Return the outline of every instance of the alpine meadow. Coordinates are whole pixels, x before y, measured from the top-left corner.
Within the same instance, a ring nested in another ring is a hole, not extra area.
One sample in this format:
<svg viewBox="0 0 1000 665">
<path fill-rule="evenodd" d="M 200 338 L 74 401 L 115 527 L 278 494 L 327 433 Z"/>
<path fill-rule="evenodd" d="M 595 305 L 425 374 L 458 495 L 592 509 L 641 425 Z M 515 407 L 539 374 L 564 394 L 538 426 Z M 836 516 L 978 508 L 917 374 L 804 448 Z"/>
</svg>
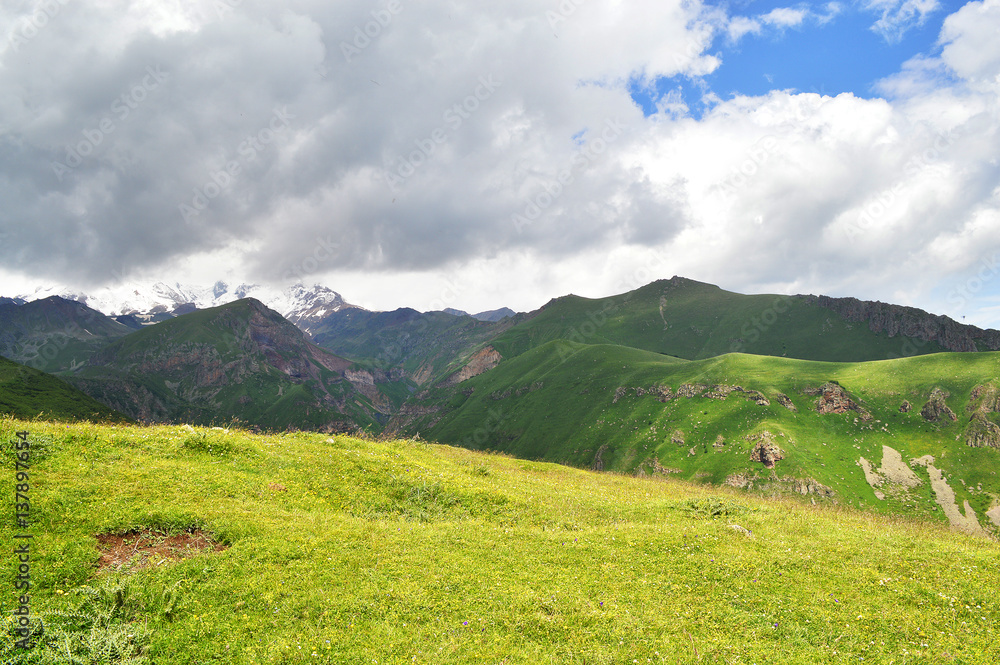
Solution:
<svg viewBox="0 0 1000 665">
<path fill-rule="evenodd" d="M 211 0 L 0 1 L 0 497 L 0 665 L 998 665 L 1000 649 L 1000 0 L 505 0 Z"/>
</svg>

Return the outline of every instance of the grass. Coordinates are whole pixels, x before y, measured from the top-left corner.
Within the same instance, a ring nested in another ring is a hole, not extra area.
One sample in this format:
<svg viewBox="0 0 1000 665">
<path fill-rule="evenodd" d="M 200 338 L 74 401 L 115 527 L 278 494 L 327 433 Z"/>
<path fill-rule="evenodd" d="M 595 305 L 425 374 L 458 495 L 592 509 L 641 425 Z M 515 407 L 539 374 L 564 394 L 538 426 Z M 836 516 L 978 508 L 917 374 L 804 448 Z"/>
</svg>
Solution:
<svg viewBox="0 0 1000 665">
<path fill-rule="evenodd" d="M 629 346 L 688 359 L 703 359 L 734 352 L 828 361 L 865 361 L 944 351 L 940 345 L 904 337 L 872 333 L 867 324 L 846 322 L 833 312 L 802 296 L 744 295 L 726 291 L 716 286 L 681 278 L 657 281 L 625 294 L 594 299 L 570 295 L 553 300 L 535 315 L 497 336 L 491 343 L 507 359 L 557 339 L 592 344 L 612 344 Z"/>
<path fill-rule="evenodd" d="M 123 422 L 128 419 L 57 378 L 42 372 L 0 357 L 0 412 L 23 418 L 33 418 L 43 414 L 51 418 L 67 420 L 80 419 Z"/>
<path fill-rule="evenodd" d="M 531 350 L 461 384 L 462 391 L 432 394 L 424 403 L 436 410 L 410 424 L 410 428 L 438 441 L 589 468 L 600 462 L 604 470 L 652 473 L 657 464 L 692 482 L 721 484 L 738 473 L 774 490 L 782 479 L 812 480 L 834 491 L 835 501 L 885 512 L 926 514 L 929 519 L 944 520 L 924 468 L 914 469 L 923 482 L 919 487 L 878 500 L 858 464 L 861 457 L 879 466 L 886 445 L 900 452 L 905 461 L 933 454 L 936 466 L 945 471 L 960 506 L 968 499 L 987 530 L 994 526 L 983 514 L 1000 500 L 999 449 L 969 447 L 964 440 L 970 421 L 971 394 L 976 386 L 995 384 L 1000 368 L 1000 353 L 942 353 L 903 359 L 858 363 L 834 363 L 734 354 L 691 362 L 629 347 L 556 341 Z M 650 389 L 666 385 L 674 394 L 684 384 L 740 386 L 762 392 L 771 403 L 763 407 L 737 391 L 724 398 L 678 397 L 662 403 Z M 815 397 L 806 393 L 830 381 L 836 381 L 872 415 L 867 422 L 857 413 L 819 415 Z M 766 430 L 772 434 L 785 455 L 772 472 L 750 458 L 756 436 Z M 945 391 L 958 420 L 929 423 L 919 413 L 935 387 Z M 797 409 L 793 412 L 777 401 L 784 394 Z M 899 412 L 904 399 L 912 404 L 909 413 Z"/>
<path fill-rule="evenodd" d="M 1000 583 L 997 542 L 956 533 L 931 523 L 752 495 L 676 481 L 605 474 L 408 440 L 378 441 L 304 433 L 262 436 L 236 430 L 0 421 L 0 442 L 25 429 L 48 450 L 31 468 L 33 612 L 43 617 L 79 613 L 90 618 L 75 631 L 131 642 L 134 662 L 173 663 L 794 663 L 994 663 L 1000 658 L 999 611 L 993 591 Z M 98 534 L 146 528 L 170 534 L 198 527 L 229 548 L 133 569 L 97 571 Z M 8 627 L 14 596 L 9 584 L 0 602 Z M 13 493 L 13 453 L 5 448 L 6 488 Z M 6 574 L 10 579 L 15 563 L 6 555 Z M 13 535 L 5 519 L 3 538 Z"/>
</svg>

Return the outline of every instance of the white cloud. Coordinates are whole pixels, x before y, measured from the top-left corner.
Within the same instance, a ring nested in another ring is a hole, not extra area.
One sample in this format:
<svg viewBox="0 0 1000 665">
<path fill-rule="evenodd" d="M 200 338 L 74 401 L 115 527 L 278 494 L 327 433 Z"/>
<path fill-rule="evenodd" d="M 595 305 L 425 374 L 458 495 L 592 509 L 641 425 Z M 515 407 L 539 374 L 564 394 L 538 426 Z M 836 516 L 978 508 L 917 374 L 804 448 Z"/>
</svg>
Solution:
<svg viewBox="0 0 1000 665">
<path fill-rule="evenodd" d="M 738 16 L 732 18 L 729 22 L 727 28 L 728 37 L 731 42 L 735 43 L 748 34 L 759 34 L 761 31 L 761 24 L 759 20 Z"/>
<path fill-rule="evenodd" d="M 940 9 L 940 3 L 936 0 L 869 0 L 866 4 L 867 9 L 881 14 L 880 18 L 870 28 L 881 35 L 887 42 L 892 43 L 900 41 L 905 33 L 913 27 L 923 25 L 930 14 Z"/>
<path fill-rule="evenodd" d="M 759 17 L 763 23 L 781 28 L 794 27 L 801 25 L 809 14 L 806 10 L 795 8 L 777 8 Z"/>
<path fill-rule="evenodd" d="M 809 20 L 819 25 L 825 25 L 834 19 L 844 8 L 838 2 L 831 2 L 824 6 L 825 13 L 817 13 L 801 7 L 794 7 L 776 8 L 766 13 L 754 17 L 734 16 L 728 19 L 725 29 L 729 42 L 733 44 L 737 43 L 744 37 L 751 34 L 759 36 L 768 28 L 779 33 L 790 28 L 797 28 L 803 25 Z"/>
<path fill-rule="evenodd" d="M 529 310 L 566 291 L 597 296 L 677 273 L 746 292 L 768 289 L 890 299 L 901 293 L 934 311 L 958 310 L 946 295 L 999 246 L 996 197 L 1000 128 L 996 99 L 997 52 L 987 28 L 995 23 L 996 0 L 972 3 L 945 21 L 941 57 L 922 56 L 882 86 L 886 100 L 775 91 L 763 96 L 713 100 L 702 119 L 691 118 L 679 92 L 661 97 L 658 113 L 646 119 L 628 95 L 627 83 L 677 75 L 696 78 L 721 66 L 711 41 L 820 21 L 841 8 L 827 5 L 821 15 L 788 8 L 755 18 L 729 18 L 719 9 L 686 2 L 621 3 L 593 0 L 552 18 L 554 3 L 514 0 L 499 6 L 428 1 L 385 16 L 372 3 L 247 0 L 220 16 L 185 3 L 163 3 L 165 15 L 152 21 L 126 3 L 69 3 L 28 41 L 0 53 L 0 256 L 12 279 L 99 284 L 133 273 L 173 281 L 225 271 L 233 280 L 323 281 L 353 302 L 374 307 L 431 307 L 451 288 L 448 305 L 475 312 L 505 305 Z M 88 152 L 59 180 L 51 164 L 68 161 L 68 149 Z M 167 77 L 143 88 L 148 67 L 159 66 Z M 3 25 L 17 31 L 18 18 L 6 10 Z M 1000 291 L 995 284 L 980 291 L 981 303 Z M 970 316 L 991 316 L 988 308 L 970 305 Z M 187 220 L 178 207 L 202 208 Z"/>
<path fill-rule="evenodd" d="M 940 38 L 943 45 L 941 60 L 959 76 L 975 86 L 996 90 L 1000 87 L 1000 39 L 998 39 L 998 26 L 1000 26 L 1000 0 L 985 0 L 980 2 L 971 2 L 945 20 Z"/>
</svg>

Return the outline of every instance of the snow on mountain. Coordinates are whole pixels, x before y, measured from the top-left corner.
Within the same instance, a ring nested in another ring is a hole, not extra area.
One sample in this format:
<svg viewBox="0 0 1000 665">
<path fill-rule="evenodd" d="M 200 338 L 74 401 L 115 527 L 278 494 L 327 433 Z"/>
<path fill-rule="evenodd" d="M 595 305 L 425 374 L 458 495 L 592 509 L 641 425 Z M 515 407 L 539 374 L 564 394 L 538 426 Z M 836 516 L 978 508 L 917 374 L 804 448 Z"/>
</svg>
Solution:
<svg viewBox="0 0 1000 665">
<path fill-rule="evenodd" d="M 176 310 L 187 311 L 192 305 L 198 309 L 206 309 L 249 297 L 256 298 L 306 331 L 323 317 L 344 308 L 356 307 L 345 302 L 339 293 L 320 285 L 306 286 L 299 284 L 283 289 L 253 284 L 230 285 L 220 280 L 211 286 L 195 286 L 160 282 L 103 287 L 87 293 L 62 286 L 42 287 L 29 294 L 22 294 L 18 297 L 28 302 L 53 296 L 78 301 L 109 316 L 131 315 L 148 324 L 172 316 Z"/>
</svg>

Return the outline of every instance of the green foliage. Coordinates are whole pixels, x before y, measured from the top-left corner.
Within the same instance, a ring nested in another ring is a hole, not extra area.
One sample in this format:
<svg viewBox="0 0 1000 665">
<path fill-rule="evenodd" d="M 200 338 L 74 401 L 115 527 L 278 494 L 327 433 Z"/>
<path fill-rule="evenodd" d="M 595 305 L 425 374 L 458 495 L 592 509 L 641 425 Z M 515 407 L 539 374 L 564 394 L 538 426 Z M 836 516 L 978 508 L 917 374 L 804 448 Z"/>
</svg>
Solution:
<svg viewBox="0 0 1000 665">
<path fill-rule="evenodd" d="M 716 496 L 688 499 L 675 504 L 674 508 L 696 518 L 711 518 L 741 515 L 754 510 L 746 506 L 731 500 Z"/>
<path fill-rule="evenodd" d="M 151 633 L 144 622 L 137 620 L 142 610 L 134 592 L 132 580 L 126 577 L 107 577 L 95 586 L 83 586 L 73 592 L 80 599 L 65 609 L 54 609 L 33 620 L 31 640 L 35 646 L 28 650 L 16 648 L 16 641 L 20 639 L 15 630 L 17 625 L 11 616 L 5 617 L 3 641 L 0 645 L 0 657 L 3 663 L 13 665 L 144 665 L 150 661 L 145 655 Z"/>
<path fill-rule="evenodd" d="M 619 473 L 669 475 L 700 483 L 737 484 L 766 494 L 783 493 L 897 514 L 920 513 L 933 520 L 946 520 L 926 477 L 920 486 L 878 498 L 859 465 L 862 457 L 878 469 L 887 446 L 900 453 L 905 463 L 929 454 L 948 476 L 960 507 L 968 499 L 986 530 L 994 527 L 984 515 L 1000 492 L 1000 480 L 995 473 L 1000 453 L 995 447 L 970 448 L 965 442 L 969 416 L 929 423 L 919 413 L 935 387 L 947 391 L 949 408 L 959 415 L 967 413 L 973 391 L 996 376 L 1000 353 L 944 353 L 888 361 L 857 363 L 828 363 L 734 353 L 690 362 L 630 347 L 553 341 L 531 350 L 459 385 L 459 389 L 430 392 L 420 404 L 429 414 L 412 422 L 412 429 L 449 444 Z M 863 412 L 819 414 L 817 388 L 827 383 L 842 387 Z M 772 471 L 750 454 L 767 432 L 782 454 Z M 912 403 L 909 413 L 899 411 L 904 399 Z M 678 394 L 683 386 L 694 386 L 686 397 Z M 781 403 L 786 398 L 794 411 Z"/>
<path fill-rule="evenodd" d="M 90 420 L 102 422 L 124 422 L 128 419 L 56 377 L 0 357 L 0 414 L 26 419 L 39 417 L 66 420 Z"/>
</svg>

